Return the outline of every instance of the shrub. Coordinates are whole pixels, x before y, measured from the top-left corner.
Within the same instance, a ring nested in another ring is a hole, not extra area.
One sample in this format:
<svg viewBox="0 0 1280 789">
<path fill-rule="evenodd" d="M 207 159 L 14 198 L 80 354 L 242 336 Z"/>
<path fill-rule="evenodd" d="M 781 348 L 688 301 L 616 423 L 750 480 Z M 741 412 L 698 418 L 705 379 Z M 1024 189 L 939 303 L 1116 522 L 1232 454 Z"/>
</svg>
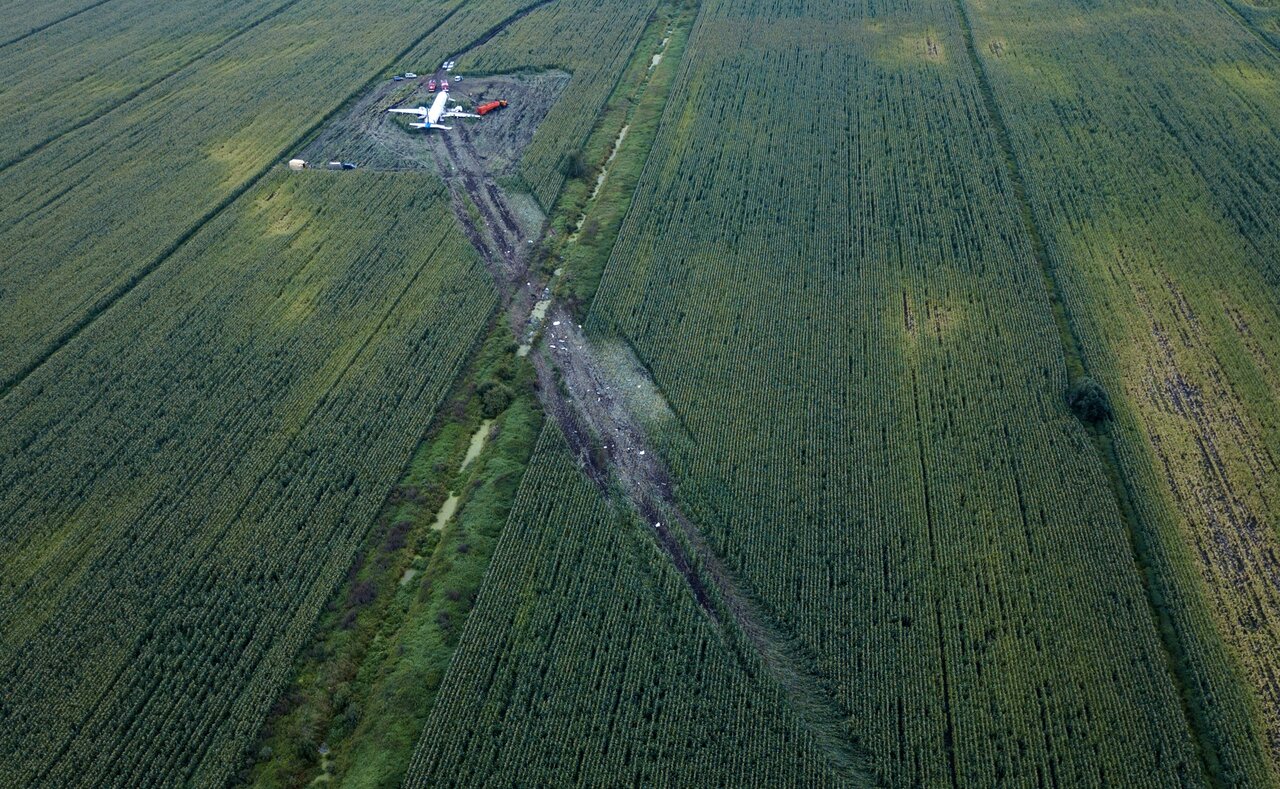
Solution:
<svg viewBox="0 0 1280 789">
<path fill-rule="evenodd" d="M 481 400 L 483 414 L 485 418 L 493 418 L 502 413 L 510 404 L 513 398 L 511 390 L 506 386 L 495 381 L 488 381 L 480 386 L 478 390 Z"/>
<path fill-rule="evenodd" d="M 1098 424 L 1111 418 L 1112 411 L 1108 395 L 1101 385 L 1093 379 L 1088 377 L 1083 377 L 1074 382 L 1068 393 L 1068 405 L 1079 419 L 1088 424 Z"/>
</svg>

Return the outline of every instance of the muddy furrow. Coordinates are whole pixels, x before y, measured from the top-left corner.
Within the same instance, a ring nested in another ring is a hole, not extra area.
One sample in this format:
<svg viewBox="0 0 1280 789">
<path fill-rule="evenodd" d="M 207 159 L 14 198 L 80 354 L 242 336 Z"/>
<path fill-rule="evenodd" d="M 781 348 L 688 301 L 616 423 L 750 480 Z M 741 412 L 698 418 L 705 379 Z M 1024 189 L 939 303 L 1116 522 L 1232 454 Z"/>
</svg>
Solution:
<svg viewBox="0 0 1280 789">
<path fill-rule="evenodd" d="M 644 427 L 631 412 L 615 383 L 566 306 L 553 303 L 539 323 L 531 312 L 539 298 L 548 298 L 548 281 L 534 266 L 532 246 L 520 242 L 525 237 L 503 192 L 485 170 L 466 134 L 451 137 L 446 133 L 437 139 L 442 176 L 449 182 L 456 214 L 500 290 L 514 337 L 520 339 L 532 327 L 543 331 L 532 360 L 538 375 L 540 401 L 546 413 L 555 420 L 586 476 L 610 499 L 624 499 L 653 533 L 658 546 L 686 582 L 698 605 L 722 632 L 745 666 L 752 652 L 786 694 L 791 706 L 845 784 L 872 785 L 865 757 L 850 735 L 849 716 L 795 639 L 776 626 L 724 564 L 696 525 L 682 513 L 675 499 L 670 475 L 649 442 Z M 477 226 L 467 202 L 480 214 L 482 224 Z"/>
<path fill-rule="evenodd" d="M 791 706 L 842 777 L 851 784 L 870 784 L 865 756 L 850 737 L 849 716 L 795 640 L 770 621 L 692 521 L 684 515 L 674 497 L 670 475 L 647 439 L 645 431 L 632 415 L 568 310 L 558 304 L 548 311 L 544 340 L 535 360 L 544 401 L 563 429 L 576 433 L 570 442 L 584 469 L 606 494 L 620 492 L 653 532 L 658 543 L 689 586 L 698 603 L 713 621 L 722 626 L 731 621 L 789 698 Z"/>
</svg>

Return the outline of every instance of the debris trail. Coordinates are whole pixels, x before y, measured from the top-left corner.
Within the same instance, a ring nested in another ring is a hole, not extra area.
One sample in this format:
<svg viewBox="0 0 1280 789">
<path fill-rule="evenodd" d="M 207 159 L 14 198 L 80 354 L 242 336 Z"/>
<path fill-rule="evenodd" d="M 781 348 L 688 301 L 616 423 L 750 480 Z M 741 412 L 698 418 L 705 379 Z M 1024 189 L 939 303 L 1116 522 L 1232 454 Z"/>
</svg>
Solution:
<svg viewBox="0 0 1280 789">
<path fill-rule="evenodd" d="M 532 268 L 534 246 L 528 241 L 542 236 L 544 228 L 521 227 L 504 194 L 476 153 L 470 132 L 461 126 L 460 134 L 437 135 L 435 145 L 442 176 L 449 186 L 455 213 L 493 278 L 504 305 L 512 335 L 529 343 L 541 331 L 536 353 L 531 356 L 539 382 L 538 395 L 546 413 L 555 419 L 583 471 L 607 497 L 622 497 L 652 531 L 658 545 L 685 580 L 697 602 L 745 664 L 753 654 L 783 690 L 790 705 L 845 784 L 866 786 L 874 784 L 866 757 L 851 736 L 849 716 L 794 638 L 772 623 L 721 560 L 697 526 L 683 514 L 675 499 L 671 477 L 611 375 L 567 307 L 551 301 L 550 280 Z M 479 214 L 478 223 L 468 204 Z"/>
</svg>

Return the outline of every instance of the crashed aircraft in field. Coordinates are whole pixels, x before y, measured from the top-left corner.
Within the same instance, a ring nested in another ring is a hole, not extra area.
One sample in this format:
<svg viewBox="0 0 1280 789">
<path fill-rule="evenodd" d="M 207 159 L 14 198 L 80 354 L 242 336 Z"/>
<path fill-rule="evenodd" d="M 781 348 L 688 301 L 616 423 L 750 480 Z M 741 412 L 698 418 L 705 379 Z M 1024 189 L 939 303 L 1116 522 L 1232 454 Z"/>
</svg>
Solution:
<svg viewBox="0 0 1280 789">
<path fill-rule="evenodd" d="M 477 114 L 462 112 L 460 107 L 456 107 L 452 110 L 446 110 L 448 99 L 448 90 L 442 90 L 436 97 L 430 108 L 421 106 L 414 108 L 389 108 L 387 112 L 394 113 L 411 114 L 419 116 L 419 122 L 409 123 L 412 128 L 447 130 L 453 128 L 439 123 L 442 118 L 467 117 L 479 118 Z"/>
</svg>

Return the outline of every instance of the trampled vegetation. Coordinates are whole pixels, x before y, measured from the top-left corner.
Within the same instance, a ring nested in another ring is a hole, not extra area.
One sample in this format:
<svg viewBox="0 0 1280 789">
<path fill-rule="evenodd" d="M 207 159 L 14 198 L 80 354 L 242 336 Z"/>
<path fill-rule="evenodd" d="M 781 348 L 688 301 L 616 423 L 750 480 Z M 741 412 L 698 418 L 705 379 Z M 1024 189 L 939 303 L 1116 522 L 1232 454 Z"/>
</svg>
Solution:
<svg viewBox="0 0 1280 789">
<path fill-rule="evenodd" d="M 214 6 L 189 0 L 0 0 L 0 109 L 13 121 L 0 130 L 0 734 L 0 785 L 597 785 L 776 786 L 1280 786 L 1280 366 L 1280 7 L 1269 0 L 921 0 L 648 0 L 234 0 Z M 485 120 L 459 120 L 451 138 L 413 140 L 414 166 L 290 173 L 283 158 L 376 147 L 370 107 L 429 90 L 391 72 L 430 73 L 446 58 L 488 91 L 528 89 L 530 116 L 487 141 Z"/>
</svg>

